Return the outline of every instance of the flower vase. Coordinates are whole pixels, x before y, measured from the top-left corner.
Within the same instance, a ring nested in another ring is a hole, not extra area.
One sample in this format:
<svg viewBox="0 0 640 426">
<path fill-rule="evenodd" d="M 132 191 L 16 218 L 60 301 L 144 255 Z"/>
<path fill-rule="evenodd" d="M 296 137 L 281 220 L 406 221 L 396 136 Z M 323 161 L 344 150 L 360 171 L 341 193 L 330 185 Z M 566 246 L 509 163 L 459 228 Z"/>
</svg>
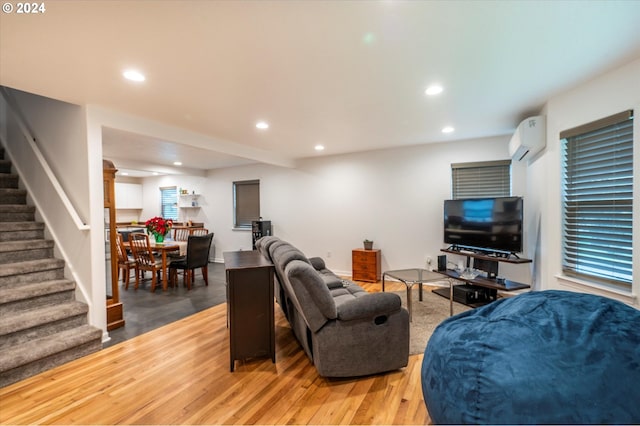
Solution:
<svg viewBox="0 0 640 426">
<path fill-rule="evenodd" d="M 164 242 L 164 237 L 166 237 L 162 234 L 155 234 L 155 241 L 158 245 L 159 244 Z"/>
</svg>

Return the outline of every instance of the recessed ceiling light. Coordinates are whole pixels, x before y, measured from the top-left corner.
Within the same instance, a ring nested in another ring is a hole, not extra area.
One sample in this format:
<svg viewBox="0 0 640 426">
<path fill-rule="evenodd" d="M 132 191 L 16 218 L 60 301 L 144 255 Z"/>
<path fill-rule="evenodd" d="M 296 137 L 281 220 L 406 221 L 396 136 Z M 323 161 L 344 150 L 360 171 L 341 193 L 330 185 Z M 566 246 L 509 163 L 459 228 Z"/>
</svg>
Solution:
<svg viewBox="0 0 640 426">
<path fill-rule="evenodd" d="M 123 76 L 127 79 L 131 81 L 140 82 L 142 82 L 146 79 L 144 75 L 138 71 L 134 70 L 127 70 L 123 72 Z"/>
<path fill-rule="evenodd" d="M 322 151 L 326 148 L 323 145 L 319 144 L 314 147 L 314 149 L 317 151 Z"/>
<path fill-rule="evenodd" d="M 173 165 L 178 166 L 182 166 L 182 162 L 178 161 L 177 161 L 173 163 Z"/>
<path fill-rule="evenodd" d="M 158 176 L 160 174 L 158 172 L 154 172 L 152 173 L 154 176 Z"/>
<path fill-rule="evenodd" d="M 124 176 L 128 176 L 130 174 L 127 172 L 122 172 L 123 177 Z"/>
<path fill-rule="evenodd" d="M 259 121 L 261 122 L 256 123 L 256 128 L 261 129 L 267 129 L 269 128 L 269 124 L 263 121 Z"/>
<path fill-rule="evenodd" d="M 442 133 L 450 133 L 454 132 L 455 129 L 454 128 L 450 126 L 447 126 L 442 129 Z"/>
<path fill-rule="evenodd" d="M 430 86 L 425 90 L 425 94 L 429 96 L 432 96 L 437 95 L 443 92 L 443 88 L 441 85 L 435 84 Z"/>
</svg>

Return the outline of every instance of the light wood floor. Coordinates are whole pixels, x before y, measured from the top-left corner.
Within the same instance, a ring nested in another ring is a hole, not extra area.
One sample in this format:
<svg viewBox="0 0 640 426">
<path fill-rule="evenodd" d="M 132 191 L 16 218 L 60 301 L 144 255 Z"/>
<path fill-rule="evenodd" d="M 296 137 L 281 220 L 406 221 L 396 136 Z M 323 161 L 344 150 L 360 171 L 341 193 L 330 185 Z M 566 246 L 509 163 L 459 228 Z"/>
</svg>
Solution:
<svg viewBox="0 0 640 426">
<path fill-rule="evenodd" d="M 328 379 L 320 377 L 296 341 L 280 309 L 276 305 L 276 365 L 266 358 L 236 363 L 236 372 L 229 372 L 229 347 L 226 323 L 226 305 L 222 304 L 194 315 L 0 390 L 0 421 L 4 424 L 326 424 L 425 424 L 430 422 L 421 393 L 420 370 L 423 355 L 410 356 L 408 366 L 401 370 L 369 377 L 353 379 Z M 368 291 L 379 291 L 381 285 L 360 283 Z M 400 290 L 404 288 L 401 284 L 389 283 L 389 290 Z"/>
</svg>

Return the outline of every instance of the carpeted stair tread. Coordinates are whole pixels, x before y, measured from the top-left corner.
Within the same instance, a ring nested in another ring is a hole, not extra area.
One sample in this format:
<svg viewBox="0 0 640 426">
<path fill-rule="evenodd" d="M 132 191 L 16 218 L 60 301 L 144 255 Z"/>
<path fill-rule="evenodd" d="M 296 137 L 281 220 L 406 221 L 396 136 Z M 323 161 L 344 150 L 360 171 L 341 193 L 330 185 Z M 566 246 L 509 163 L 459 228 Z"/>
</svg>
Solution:
<svg viewBox="0 0 640 426">
<path fill-rule="evenodd" d="M 4 350 L 0 350 L 0 372 L 4 372 L 76 347 L 90 342 L 97 339 L 99 341 L 102 335 L 102 331 L 95 327 L 88 325 L 85 325 L 72 329 L 62 331 L 46 337 L 42 337 Z"/>
<path fill-rule="evenodd" d="M 0 242 L 0 253 L 9 252 L 13 252 L 29 250 L 47 248 L 52 248 L 54 244 L 52 240 L 37 239 L 39 240 L 28 240 L 16 241 Z"/>
<path fill-rule="evenodd" d="M 0 222 L 0 232 L 28 231 L 31 230 L 44 230 L 44 222 L 26 221 L 22 221 L 20 222 Z"/>
<path fill-rule="evenodd" d="M 60 280 L 52 280 L 48 281 L 24 284 L 17 288 L 0 288 L 0 305 L 14 302 L 20 300 L 43 296 L 73 290 L 75 289 L 75 284 L 72 280 L 62 279 Z"/>
<path fill-rule="evenodd" d="M 11 173 L 11 169 L 12 165 L 11 161 L 9 160 L 0 159 L 0 173 L 7 173 L 7 174 Z"/>
<path fill-rule="evenodd" d="M 23 189 L 13 188 L 0 187 L 0 204 L 5 205 L 21 204 L 20 205 L 26 204 L 26 199 L 27 191 Z"/>
<path fill-rule="evenodd" d="M 0 221 L 0 242 L 32 240 L 37 239 L 44 239 L 44 223 L 32 221 L 24 222 L 4 222 Z"/>
<path fill-rule="evenodd" d="M 35 207 L 24 204 L 0 204 L 0 222 L 30 221 L 34 220 L 35 211 Z"/>
<path fill-rule="evenodd" d="M 51 306 L 47 306 L 15 313 L 9 317 L 5 318 L 4 316 L 0 318 L 0 337 L 24 330 L 44 325 L 69 318 L 84 315 L 88 312 L 88 306 L 83 303 L 74 301 Z"/>
<path fill-rule="evenodd" d="M 17 174 L 5 173 L 0 173 L 0 188 L 18 188 L 19 184 L 19 178 Z"/>
<path fill-rule="evenodd" d="M 5 264 L 0 268 L 0 277 L 24 274 L 36 271 L 42 271 L 63 268 L 65 264 L 64 260 L 53 258 L 45 259 L 25 261 Z"/>
<path fill-rule="evenodd" d="M 26 205 L 20 204 L 3 204 L 5 205 L 0 204 L 0 213 L 26 212 L 35 212 L 35 206 Z"/>
<path fill-rule="evenodd" d="M 0 242 L 0 264 L 15 263 L 15 262 L 53 258 L 53 248 L 54 244 L 52 240 L 36 239 L 37 240 L 7 241 Z"/>
</svg>

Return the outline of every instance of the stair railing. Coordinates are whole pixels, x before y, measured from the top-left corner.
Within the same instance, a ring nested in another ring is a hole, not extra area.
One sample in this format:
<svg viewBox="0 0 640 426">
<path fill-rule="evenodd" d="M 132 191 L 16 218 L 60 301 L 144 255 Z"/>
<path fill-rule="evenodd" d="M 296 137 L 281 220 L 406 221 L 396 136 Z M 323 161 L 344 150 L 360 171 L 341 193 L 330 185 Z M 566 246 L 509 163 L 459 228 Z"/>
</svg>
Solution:
<svg viewBox="0 0 640 426">
<path fill-rule="evenodd" d="M 57 194 L 77 228 L 82 231 L 86 231 L 90 230 L 90 226 L 82 219 L 73 205 L 65 191 L 38 146 L 33 132 L 28 125 L 18 106 L 17 102 L 5 87 L 0 86 L 0 93 L 9 107 L 8 109 L 13 115 L 17 124 L 30 148 L 33 152 L 44 172 L 51 183 Z"/>
</svg>

